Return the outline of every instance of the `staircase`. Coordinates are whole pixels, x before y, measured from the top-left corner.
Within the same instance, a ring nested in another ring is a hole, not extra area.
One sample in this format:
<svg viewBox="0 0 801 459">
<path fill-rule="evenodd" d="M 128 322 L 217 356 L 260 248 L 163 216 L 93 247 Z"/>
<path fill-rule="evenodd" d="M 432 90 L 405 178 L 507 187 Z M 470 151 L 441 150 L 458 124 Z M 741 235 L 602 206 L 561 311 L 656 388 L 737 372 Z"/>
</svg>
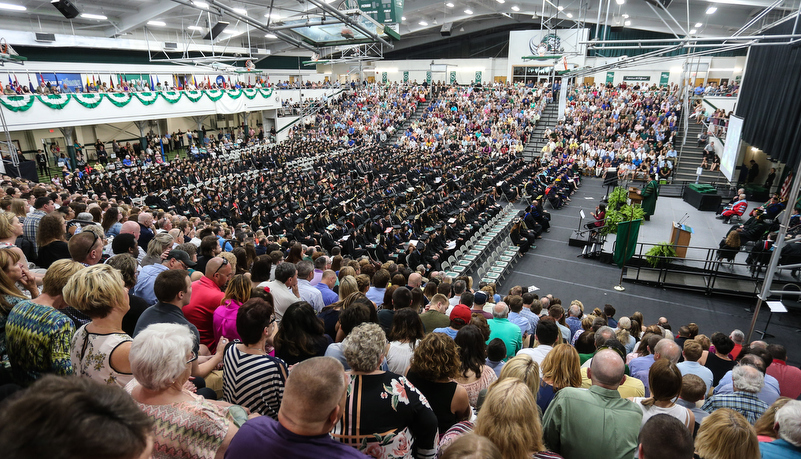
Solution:
<svg viewBox="0 0 801 459">
<path fill-rule="evenodd" d="M 674 182 L 680 182 L 685 181 L 692 182 L 696 182 L 696 170 L 701 165 L 703 158 L 703 146 L 698 147 L 698 137 L 704 129 L 708 129 L 702 124 L 696 124 L 692 119 L 689 124 L 686 136 L 687 141 L 683 147 L 679 156 L 674 174 Z M 700 183 L 723 182 L 729 181 L 725 177 L 719 170 L 711 171 L 704 169 L 699 181 Z M 677 133 L 680 136 L 682 132 Z"/>
<path fill-rule="evenodd" d="M 554 102 L 546 106 L 542 113 L 540 118 L 529 140 L 523 149 L 522 156 L 525 161 L 530 161 L 539 156 L 542 149 L 546 142 L 543 137 L 545 129 L 549 127 L 555 127 L 558 120 L 558 103 Z"/>
<path fill-rule="evenodd" d="M 419 120 L 429 104 L 424 104 L 420 103 L 417 107 L 414 113 L 408 118 L 399 126 L 398 125 L 394 134 L 390 137 L 386 141 L 385 145 L 394 145 L 399 142 L 409 125 L 411 125 L 415 120 Z"/>
</svg>

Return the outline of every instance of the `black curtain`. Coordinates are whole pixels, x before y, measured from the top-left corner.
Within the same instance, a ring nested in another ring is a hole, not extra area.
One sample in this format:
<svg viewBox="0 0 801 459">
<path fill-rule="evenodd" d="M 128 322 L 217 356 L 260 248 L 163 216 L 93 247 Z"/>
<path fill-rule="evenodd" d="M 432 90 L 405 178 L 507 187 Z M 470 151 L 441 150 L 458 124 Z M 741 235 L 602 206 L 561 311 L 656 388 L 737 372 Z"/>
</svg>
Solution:
<svg viewBox="0 0 801 459">
<path fill-rule="evenodd" d="M 764 151 L 770 158 L 786 163 L 789 170 L 795 170 L 801 159 L 801 78 L 801 42 L 795 45 L 755 46 L 751 47 L 737 108 L 736 115 L 745 119 L 741 139 Z M 765 35 L 793 34 L 794 21 L 790 20 L 767 31 Z M 774 39 L 767 42 L 789 41 L 786 39 Z"/>
</svg>

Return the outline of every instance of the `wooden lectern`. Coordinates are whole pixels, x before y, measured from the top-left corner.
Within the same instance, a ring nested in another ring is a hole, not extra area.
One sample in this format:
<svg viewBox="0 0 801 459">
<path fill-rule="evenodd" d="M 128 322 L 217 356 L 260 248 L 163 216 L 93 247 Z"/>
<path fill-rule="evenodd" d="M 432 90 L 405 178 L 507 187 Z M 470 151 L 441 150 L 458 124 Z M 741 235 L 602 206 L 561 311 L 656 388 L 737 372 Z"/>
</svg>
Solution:
<svg viewBox="0 0 801 459">
<path fill-rule="evenodd" d="M 670 239 L 676 251 L 677 257 L 684 258 L 686 257 L 687 246 L 690 245 L 691 234 L 693 233 L 693 229 L 686 225 L 675 222 L 672 223 L 672 231 Z"/>
<path fill-rule="evenodd" d="M 639 194 L 640 190 L 639 188 L 633 187 L 629 187 L 628 190 L 628 199 L 631 201 L 631 205 L 640 204 L 642 203 L 643 197 Z"/>
</svg>

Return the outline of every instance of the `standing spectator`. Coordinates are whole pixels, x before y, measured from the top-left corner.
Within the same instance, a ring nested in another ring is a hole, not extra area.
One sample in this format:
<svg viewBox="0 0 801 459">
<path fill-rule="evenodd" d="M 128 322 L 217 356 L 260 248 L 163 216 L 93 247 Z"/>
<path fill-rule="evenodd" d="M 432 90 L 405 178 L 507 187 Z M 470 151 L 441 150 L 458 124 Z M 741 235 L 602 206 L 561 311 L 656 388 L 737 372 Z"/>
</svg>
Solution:
<svg viewBox="0 0 801 459">
<path fill-rule="evenodd" d="M 617 389 L 625 377 L 625 364 L 615 350 L 605 349 L 598 352 L 593 358 L 588 373 L 593 385 L 587 390 L 567 387 L 561 390 L 554 399 L 543 416 L 543 427 L 545 443 L 551 450 L 561 455 L 566 459 L 576 459 L 592 457 L 632 457 L 637 449 L 642 416 L 641 410 L 628 401 L 621 398 Z M 614 432 L 615 441 L 609 441 L 610 432 Z"/>
</svg>

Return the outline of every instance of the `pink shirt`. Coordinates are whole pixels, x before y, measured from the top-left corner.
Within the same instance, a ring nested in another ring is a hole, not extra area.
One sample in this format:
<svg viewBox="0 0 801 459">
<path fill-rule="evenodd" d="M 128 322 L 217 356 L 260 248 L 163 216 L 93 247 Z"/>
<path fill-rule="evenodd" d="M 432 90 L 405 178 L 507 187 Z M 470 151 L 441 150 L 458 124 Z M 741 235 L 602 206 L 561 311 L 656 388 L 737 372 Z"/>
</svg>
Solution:
<svg viewBox="0 0 801 459">
<path fill-rule="evenodd" d="M 236 339 L 241 340 L 236 327 L 236 320 L 238 311 L 242 303 L 232 299 L 228 299 L 223 302 L 222 306 L 217 308 L 214 312 L 213 317 L 213 323 L 214 341 L 218 342 L 220 337 L 223 336 L 232 341 Z"/>
</svg>

